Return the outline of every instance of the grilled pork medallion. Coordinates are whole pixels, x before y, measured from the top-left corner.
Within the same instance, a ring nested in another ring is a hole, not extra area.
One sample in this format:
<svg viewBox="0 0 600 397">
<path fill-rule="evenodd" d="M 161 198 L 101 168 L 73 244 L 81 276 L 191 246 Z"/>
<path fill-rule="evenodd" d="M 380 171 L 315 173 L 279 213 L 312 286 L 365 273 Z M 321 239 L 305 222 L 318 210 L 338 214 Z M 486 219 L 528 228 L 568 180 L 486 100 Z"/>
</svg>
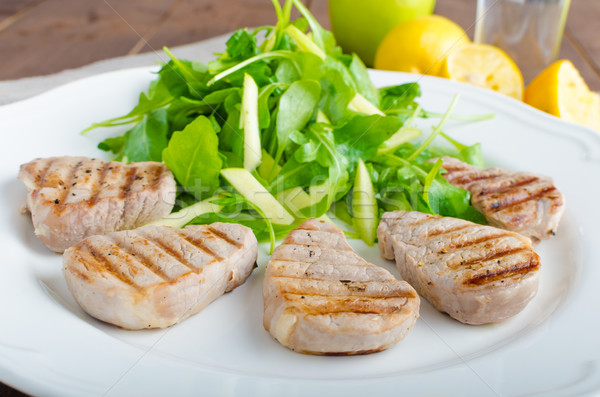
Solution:
<svg viewBox="0 0 600 397">
<path fill-rule="evenodd" d="M 470 192 L 472 205 L 485 216 L 490 225 L 517 232 L 531 238 L 535 242 L 555 235 L 560 219 L 565 208 L 565 202 L 562 194 L 555 186 L 551 178 L 523 172 L 513 172 L 498 168 L 481 169 L 450 157 L 443 157 L 443 166 L 448 172 L 443 175 L 448 182 Z"/>
<path fill-rule="evenodd" d="M 257 241 L 251 229 L 240 225 L 227 223 L 215 223 L 211 225 L 195 225 L 180 229 L 161 226 L 146 226 L 134 230 L 115 232 L 102 236 L 89 237 L 65 251 L 63 272 L 69 289 L 77 302 L 91 316 L 126 329 L 161 328 L 168 327 L 198 312 L 224 293 L 233 290 L 247 279 L 255 266 L 257 255 Z"/>
<path fill-rule="evenodd" d="M 332 224 L 310 219 L 291 232 L 280 246 L 275 250 L 267 267 L 263 285 L 264 311 L 263 325 L 266 330 L 284 346 L 301 353 L 337 355 L 351 355 L 371 353 L 385 350 L 403 339 L 413 326 L 418 316 L 419 298 L 415 291 L 408 283 L 395 279 L 387 270 L 368 263 L 354 252 L 348 244 L 341 230 Z"/>
<path fill-rule="evenodd" d="M 173 207 L 176 185 L 171 172 L 165 165 L 155 162 L 143 162 L 126 165 L 119 162 L 107 162 L 97 159 L 64 156 L 38 159 L 21 166 L 18 177 L 24 182 L 29 192 L 27 198 L 27 208 L 31 212 L 35 233 L 42 242 L 53 251 L 60 252 L 89 236 L 120 230 L 131 229 L 161 218 L 169 214 Z"/>
<path fill-rule="evenodd" d="M 386 259 L 395 259 L 401 276 L 437 309 L 464 323 L 479 324 L 498 322 L 519 313 L 537 293 L 540 264 L 538 255 L 534 252 L 530 240 L 520 234 L 449 217 L 442 217 L 416 212 L 395 211 L 384 213 L 377 232 L 381 254 Z"/>
</svg>

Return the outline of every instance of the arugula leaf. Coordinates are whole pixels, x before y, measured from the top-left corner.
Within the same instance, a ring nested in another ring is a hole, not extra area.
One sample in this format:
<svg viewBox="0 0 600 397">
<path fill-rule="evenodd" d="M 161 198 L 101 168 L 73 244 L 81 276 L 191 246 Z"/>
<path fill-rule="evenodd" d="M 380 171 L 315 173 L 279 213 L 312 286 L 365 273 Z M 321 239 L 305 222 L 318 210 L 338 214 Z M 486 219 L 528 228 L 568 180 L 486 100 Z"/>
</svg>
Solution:
<svg viewBox="0 0 600 397">
<path fill-rule="evenodd" d="M 275 75 L 276 78 L 279 83 L 290 84 L 296 81 L 300 78 L 300 72 L 297 68 L 297 65 L 293 62 L 287 59 L 283 59 L 276 68 Z"/>
<path fill-rule="evenodd" d="M 122 156 L 122 151 L 124 147 L 125 143 L 125 135 L 120 136 L 107 138 L 99 143 L 97 147 L 102 150 L 112 152 L 115 156 L 111 158 L 114 160 L 120 160 Z"/>
<path fill-rule="evenodd" d="M 407 83 L 401 85 L 386 87 L 379 90 L 381 100 L 380 101 L 380 108 L 385 112 L 396 109 L 409 109 L 417 106 L 415 99 L 421 96 L 421 91 L 420 86 L 416 83 Z"/>
<path fill-rule="evenodd" d="M 208 94 L 202 98 L 202 102 L 207 105 L 217 105 L 221 104 L 232 94 L 236 93 L 241 96 L 241 92 L 240 88 L 236 87 L 230 87 L 214 91 Z"/>
<path fill-rule="evenodd" d="M 163 151 L 163 160 L 172 172 L 177 180 L 185 190 L 193 194 L 199 199 L 212 193 L 219 184 L 219 174 L 222 167 L 222 161 L 218 154 L 218 138 L 210 120 L 204 116 L 199 116 L 181 131 L 176 131 L 172 136 L 167 147 Z"/>
<path fill-rule="evenodd" d="M 379 147 L 402 126 L 402 122 L 395 117 L 389 116 L 369 115 L 371 116 L 356 115 L 345 124 L 334 130 L 335 142 L 340 152 L 345 155 L 351 164 L 357 163 L 359 159 L 368 160 L 375 156 Z"/>
<path fill-rule="evenodd" d="M 295 82 L 287 89 L 281 97 L 279 103 L 279 109 L 276 121 L 276 131 L 278 146 L 275 158 L 276 163 L 278 163 L 289 142 L 289 134 L 295 130 L 301 130 L 312 117 L 319 99 L 320 91 L 320 85 L 316 80 L 303 79 Z"/>
<path fill-rule="evenodd" d="M 380 96 L 378 91 L 372 83 L 368 75 L 366 67 L 356 54 L 352 54 L 352 59 L 349 68 L 350 71 L 354 80 L 357 92 L 364 96 L 369 101 L 376 106 L 379 106 Z"/>
<path fill-rule="evenodd" d="M 128 124 L 141 121 L 143 116 L 153 111 L 153 110 L 162 108 L 170 103 L 174 98 L 171 94 L 168 88 L 161 78 L 152 82 L 151 83 L 147 94 L 143 92 L 140 94 L 138 103 L 128 114 L 101 122 L 92 124 L 92 125 L 81 132 L 83 134 L 93 129 L 100 127 L 108 127 Z"/>
<path fill-rule="evenodd" d="M 259 126 L 262 130 L 270 126 L 271 120 L 271 108 L 269 104 L 269 99 L 275 90 L 282 86 L 280 85 L 282 84 L 274 83 L 263 87 L 260 91 L 258 101 L 258 108 Z"/>
<path fill-rule="evenodd" d="M 270 182 L 268 187 L 270 191 L 276 193 L 296 186 L 303 187 L 310 186 L 320 180 L 318 178 L 328 174 L 328 169 L 315 161 L 311 161 L 302 163 L 296 160 L 296 159 L 293 155 L 277 173 L 274 179 Z"/>
<path fill-rule="evenodd" d="M 442 132 L 440 135 L 444 137 L 447 140 L 459 151 L 458 154 L 453 154 L 452 156 L 462 161 L 481 168 L 485 167 L 481 150 L 481 143 L 476 143 L 470 146 L 465 145 L 453 139 L 446 134 Z"/>
<path fill-rule="evenodd" d="M 336 44 L 334 36 L 331 32 L 324 29 L 322 27 L 304 5 L 300 0 L 293 0 L 294 4 L 296 7 L 307 21 L 311 29 L 314 41 L 319 47 L 327 53 L 332 54 L 341 51 L 336 51 Z"/>
<path fill-rule="evenodd" d="M 326 197 L 326 207 L 329 208 L 333 202 L 338 200 L 341 196 L 347 193 L 350 188 L 348 182 L 349 178 L 348 167 L 348 161 L 346 157 L 337 150 L 334 141 L 333 133 L 326 129 L 317 125 L 312 125 L 309 129 L 309 136 L 319 143 L 317 151 L 317 162 L 321 165 L 328 167 L 329 192 Z"/>
<path fill-rule="evenodd" d="M 169 127 L 170 131 L 176 131 L 182 129 L 200 115 L 206 115 L 213 111 L 213 106 L 207 104 L 203 101 L 189 98 L 183 96 L 171 102 L 167 109 L 167 117 L 169 121 Z"/>
<path fill-rule="evenodd" d="M 355 96 L 355 90 L 347 84 L 340 72 L 329 68 L 323 75 L 320 81 L 322 89 L 320 101 L 318 107 L 323 110 L 328 119 L 334 124 L 338 123 L 344 118 L 348 116 L 348 105 Z"/>
<path fill-rule="evenodd" d="M 226 41 L 227 53 L 232 59 L 245 59 L 259 54 L 260 52 L 258 49 L 255 36 L 248 33 L 247 29 L 239 29 Z"/>
<path fill-rule="evenodd" d="M 133 128 L 125 134 L 125 141 L 123 149 L 123 155 L 127 160 L 132 162 L 147 161 L 161 161 L 163 149 L 167 146 L 167 137 L 168 127 L 166 110 L 162 109 L 158 109 L 147 115 Z"/>
</svg>

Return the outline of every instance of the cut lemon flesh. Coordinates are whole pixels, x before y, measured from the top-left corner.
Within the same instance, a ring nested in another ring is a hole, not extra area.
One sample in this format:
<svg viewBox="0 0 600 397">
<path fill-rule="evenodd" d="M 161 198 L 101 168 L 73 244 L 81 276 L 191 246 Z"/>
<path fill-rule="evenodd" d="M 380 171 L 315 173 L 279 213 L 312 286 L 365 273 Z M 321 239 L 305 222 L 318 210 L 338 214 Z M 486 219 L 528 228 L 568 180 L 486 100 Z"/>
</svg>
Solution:
<svg viewBox="0 0 600 397">
<path fill-rule="evenodd" d="M 566 120 L 587 126 L 600 131 L 600 95 L 590 90 L 578 71 L 569 60 L 559 60 L 550 65 L 531 82 L 525 91 L 525 102 L 541 110 Z"/>
<path fill-rule="evenodd" d="M 482 87 L 491 89 L 517 99 L 521 100 L 523 96 L 524 85 L 522 75 L 519 69 L 509 56 L 499 48 L 491 45 L 470 43 L 457 48 L 447 56 L 443 66 L 441 75 L 453 80 L 468 83 Z"/>
</svg>

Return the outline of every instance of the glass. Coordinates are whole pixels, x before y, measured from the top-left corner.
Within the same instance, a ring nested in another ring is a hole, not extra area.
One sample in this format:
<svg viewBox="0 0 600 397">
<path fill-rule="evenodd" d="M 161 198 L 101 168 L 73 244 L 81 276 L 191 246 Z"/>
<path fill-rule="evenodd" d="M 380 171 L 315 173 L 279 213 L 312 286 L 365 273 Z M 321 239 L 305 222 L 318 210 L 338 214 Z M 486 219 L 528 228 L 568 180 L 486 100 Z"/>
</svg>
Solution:
<svg viewBox="0 0 600 397">
<path fill-rule="evenodd" d="M 495 45 L 503 49 L 517 64 L 521 70 L 526 83 L 530 81 L 542 70 L 556 59 L 559 51 L 569 6 L 571 0 L 477 0 L 477 15 L 475 33 L 475 42 Z"/>
</svg>

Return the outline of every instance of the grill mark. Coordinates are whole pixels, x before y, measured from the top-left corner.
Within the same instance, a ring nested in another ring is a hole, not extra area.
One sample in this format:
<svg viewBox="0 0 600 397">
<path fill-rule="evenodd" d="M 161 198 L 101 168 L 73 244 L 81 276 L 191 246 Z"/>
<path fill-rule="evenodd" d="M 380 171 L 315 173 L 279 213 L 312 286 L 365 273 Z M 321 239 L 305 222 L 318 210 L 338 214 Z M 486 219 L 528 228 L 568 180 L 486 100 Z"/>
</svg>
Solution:
<svg viewBox="0 0 600 397">
<path fill-rule="evenodd" d="M 509 278 L 521 274 L 526 274 L 540 267 L 539 258 L 536 254 L 533 258 L 525 263 L 522 262 L 513 266 L 501 270 L 496 272 L 482 273 L 471 277 L 463 281 L 463 284 L 468 285 L 475 285 L 479 286 L 484 284 L 488 284 L 503 278 Z"/>
<path fill-rule="evenodd" d="M 123 283 L 132 287 L 139 291 L 143 289 L 136 283 L 129 277 L 118 271 L 106 257 L 106 256 L 99 251 L 85 240 L 80 243 L 82 248 L 86 249 L 96 262 L 101 267 L 108 273 Z"/>
<path fill-rule="evenodd" d="M 424 238 L 426 238 L 445 235 L 473 226 L 473 224 L 467 223 L 459 225 L 458 226 L 450 229 L 440 229 L 434 230 L 430 233 L 428 232 Z"/>
<path fill-rule="evenodd" d="M 504 175 L 500 174 L 481 174 L 475 171 L 475 175 L 471 176 L 472 171 L 467 171 L 470 172 L 466 175 L 461 175 L 459 176 L 449 173 L 443 176 L 451 183 L 457 185 L 457 184 L 464 185 L 469 185 L 475 183 L 481 182 L 485 180 L 489 180 L 498 178 Z"/>
<path fill-rule="evenodd" d="M 124 223 L 126 219 L 125 216 L 129 211 L 130 201 L 126 199 L 130 190 L 131 183 L 135 178 L 137 171 L 136 167 L 132 167 L 125 172 L 128 166 L 124 165 L 119 168 L 118 172 L 125 173 L 125 177 L 121 179 L 122 183 L 119 187 L 118 197 L 123 200 L 123 205 L 121 208 L 121 214 L 117 229 L 117 230 L 130 227 L 129 224 L 133 225 L 131 222 L 127 224 Z M 135 218 L 136 219 L 140 216 L 137 214 Z"/>
<path fill-rule="evenodd" d="M 499 186 L 495 188 L 489 188 L 484 187 L 477 197 L 482 197 L 493 194 L 498 193 L 506 193 L 528 184 L 530 184 L 539 180 L 539 178 L 534 176 L 530 176 L 520 181 L 506 186 Z"/>
<path fill-rule="evenodd" d="M 105 162 L 103 166 L 102 170 L 100 174 L 100 177 L 95 187 L 95 190 L 88 201 L 91 205 L 93 205 L 97 204 L 99 197 L 99 195 L 102 189 L 103 185 L 110 170 L 108 169 L 112 166 L 110 162 Z"/>
<path fill-rule="evenodd" d="M 77 172 L 84 162 L 85 161 L 78 161 L 72 168 L 70 176 L 68 180 L 65 180 L 66 184 L 65 185 L 66 189 L 64 189 L 58 205 L 58 210 L 63 211 L 66 206 L 66 199 L 71 192 L 75 178 Z"/>
<path fill-rule="evenodd" d="M 534 194 L 532 194 L 527 197 L 523 199 L 512 201 L 498 203 L 494 203 L 491 208 L 486 208 L 494 213 L 524 203 L 528 201 L 535 200 L 539 199 L 546 194 L 556 190 L 556 186 L 549 186 Z"/>
<path fill-rule="evenodd" d="M 295 229 L 293 230 L 297 230 L 312 231 L 325 233 L 339 235 L 339 233 L 335 233 L 330 231 L 319 229 L 321 228 L 310 228 L 304 227 L 301 225 Z"/>
<path fill-rule="evenodd" d="M 341 252 L 353 252 L 349 250 L 339 250 L 334 248 L 330 248 L 333 246 L 326 246 L 312 243 L 312 242 L 308 244 L 304 244 L 292 242 L 289 242 L 285 244 L 288 245 L 292 245 L 296 246 L 305 247 L 309 249 L 314 248 L 318 248 L 322 250 Z"/>
<path fill-rule="evenodd" d="M 325 248 L 327 252 L 328 251 L 343 253 L 355 253 L 350 249 L 341 249 L 331 248 L 331 246 L 325 246 L 325 247 L 314 244 L 303 244 L 297 243 L 289 242 L 284 245 L 289 246 L 299 247 L 307 249 L 314 248 L 312 247 L 321 248 Z"/>
<path fill-rule="evenodd" d="M 525 251 L 530 251 L 529 249 L 522 247 L 515 247 L 498 251 L 486 252 L 484 256 L 480 257 L 476 257 L 468 260 L 462 261 L 458 264 L 449 266 L 452 270 L 467 266 L 472 264 L 500 258 L 510 255 Z"/>
<path fill-rule="evenodd" d="M 156 246 L 163 251 L 168 255 L 172 257 L 179 262 L 198 274 L 201 270 L 189 262 L 181 255 L 176 251 L 167 243 L 163 239 L 155 238 L 151 239 L 143 236 L 149 242 Z M 214 262 L 214 260 L 207 263 L 208 264 Z"/>
<path fill-rule="evenodd" d="M 426 216 L 419 219 L 415 222 L 414 222 L 409 223 L 403 226 L 407 227 L 415 227 L 423 224 L 430 221 L 437 219 L 436 217 L 432 216 Z M 397 220 L 401 221 L 404 219 L 400 218 L 395 218 L 392 220 Z"/>
<path fill-rule="evenodd" d="M 351 295 L 329 294 L 321 294 L 315 293 L 303 292 L 281 291 L 282 294 L 288 296 L 297 296 L 303 299 L 302 297 L 319 297 L 337 299 L 343 300 L 346 299 L 350 299 L 354 301 L 358 300 L 371 301 L 388 301 L 392 299 L 412 298 L 416 297 L 412 294 L 408 293 L 404 295 L 383 296 L 363 295 Z"/>
<path fill-rule="evenodd" d="M 273 275 L 271 274 L 268 276 L 279 279 L 300 280 L 309 280 L 329 282 L 341 282 L 341 280 L 335 278 L 329 279 L 318 278 L 311 276 L 307 275 L 303 276 L 295 276 L 291 274 L 277 274 Z M 396 279 L 384 279 L 382 280 L 372 280 L 366 281 L 352 280 L 349 282 L 362 283 L 383 283 L 397 281 Z"/>
<path fill-rule="evenodd" d="M 397 290 L 390 291 L 390 294 L 383 295 L 365 294 L 355 294 L 358 292 L 365 292 L 357 288 L 348 288 L 353 294 L 346 295 L 309 292 L 297 292 L 284 288 L 284 286 L 280 286 L 281 293 L 290 295 L 305 296 L 335 297 L 339 298 L 344 297 L 356 297 L 372 299 L 410 298 L 414 298 L 416 296 L 409 291 L 403 291 L 400 293 L 393 293 Z M 366 284 L 370 284 L 379 283 L 383 284 L 389 281 L 356 281 L 357 283 Z M 300 278 L 282 276 L 270 276 L 279 279 L 292 279 L 296 280 Z M 331 280 L 309 279 L 312 280 L 316 280 L 332 282 L 336 283 L 336 280 Z"/>
<path fill-rule="evenodd" d="M 224 259 L 209 248 L 205 246 L 201 240 L 195 238 L 184 233 L 178 232 L 177 231 L 173 233 L 186 241 L 198 249 L 211 256 L 218 262 Z"/>
<path fill-rule="evenodd" d="M 453 165 L 451 164 L 443 163 L 442 166 L 448 173 L 449 174 L 453 172 L 460 171 L 466 171 L 470 170 L 466 166 L 458 164 Z"/>
<path fill-rule="evenodd" d="M 486 242 L 491 241 L 502 238 L 508 235 L 505 233 L 501 233 L 499 234 L 495 234 L 487 235 L 465 241 L 454 243 L 450 243 L 439 250 L 444 251 L 460 249 L 467 248 L 477 244 L 480 244 Z"/>
<path fill-rule="evenodd" d="M 219 230 L 215 229 L 211 226 L 208 226 L 207 231 L 224 241 L 231 245 L 236 247 L 237 248 L 241 248 L 242 244 L 235 240 L 230 238 L 227 234 Z"/>
<path fill-rule="evenodd" d="M 269 275 L 269 277 L 281 279 L 304 280 L 326 281 L 327 282 L 339 282 L 344 284 L 349 283 L 365 283 L 369 284 L 382 283 L 393 282 L 398 280 L 392 278 L 384 280 L 369 280 L 363 281 L 357 280 L 323 279 L 311 277 L 298 277 L 291 275 Z"/>
<path fill-rule="evenodd" d="M 154 169 L 152 180 L 148 183 L 147 187 L 153 190 L 156 190 L 157 186 L 159 186 L 161 180 L 163 176 L 164 170 L 162 165 L 156 165 Z"/>
<path fill-rule="evenodd" d="M 335 249 L 334 247 L 339 245 L 344 246 L 348 246 L 347 242 L 343 236 L 336 233 L 328 232 L 320 230 L 310 229 L 295 229 L 291 232 L 290 232 L 286 238 L 286 244 L 295 245 L 302 245 L 301 243 L 291 242 L 287 242 L 295 239 L 300 239 L 307 236 L 310 241 L 307 245 L 311 247 L 315 247 L 323 249 Z M 323 236 L 323 240 L 326 240 L 327 238 L 331 238 L 331 244 L 327 245 L 321 245 L 317 243 L 317 241 L 313 240 L 313 236 L 308 235 L 311 232 L 325 233 L 330 236 Z M 336 249 L 338 251 L 352 251 L 349 249 Z M 307 233 L 296 233 L 296 230 L 301 230 Z"/>
<path fill-rule="evenodd" d="M 51 168 L 57 160 L 57 158 L 53 158 L 46 167 L 43 171 L 42 174 L 37 182 L 38 188 L 41 188 L 45 182 L 47 176 Z"/>
<path fill-rule="evenodd" d="M 137 175 L 138 168 L 135 166 L 129 166 L 131 167 L 127 170 L 126 175 L 124 179 L 124 184 L 121 185 L 119 191 L 119 197 L 121 198 L 125 198 L 129 193 L 132 185 Z"/>
<path fill-rule="evenodd" d="M 320 302 L 301 298 L 302 296 L 307 297 L 320 297 L 320 295 L 308 294 L 293 294 L 285 293 L 283 298 L 296 303 L 302 303 L 308 315 L 341 313 L 376 314 L 388 314 L 396 312 L 404 307 L 408 302 L 408 297 L 387 297 L 381 298 L 377 297 L 357 296 L 339 296 L 333 295 L 324 297 L 329 299 L 324 299 Z M 400 304 L 391 303 L 391 299 L 402 300 Z"/>
<path fill-rule="evenodd" d="M 272 256 L 271 259 L 271 263 L 278 262 L 296 263 L 309 265 L 320 264 L 327 264 L 327 262 L 323 261 L 315 262 L 311 262 L 299 261 L 296 259 L 288 258 L 276 257 Z M 345 263 L 344 266 L 353 267 L 369 267 L 365 264 L 349 264 Z"/>
<path fill-rule="evenodd" d="M 113 244 L 116 248 L 135 260 L 139 265 L 148 269 L 159 277 L 165 282 L 169 282 L 174 280 L 166 274 L 161 268 L 155 265 L 153 261 L 149 258 L 142 252 L 135 253 L 126 246 L 121 245 L 120 243 L 115 240 L 113 236 L 108 235 L 104 237 Z M 134 232 L 138 236 L 142 238 L 147 241 L 147 239 Z"/>
</svg>

